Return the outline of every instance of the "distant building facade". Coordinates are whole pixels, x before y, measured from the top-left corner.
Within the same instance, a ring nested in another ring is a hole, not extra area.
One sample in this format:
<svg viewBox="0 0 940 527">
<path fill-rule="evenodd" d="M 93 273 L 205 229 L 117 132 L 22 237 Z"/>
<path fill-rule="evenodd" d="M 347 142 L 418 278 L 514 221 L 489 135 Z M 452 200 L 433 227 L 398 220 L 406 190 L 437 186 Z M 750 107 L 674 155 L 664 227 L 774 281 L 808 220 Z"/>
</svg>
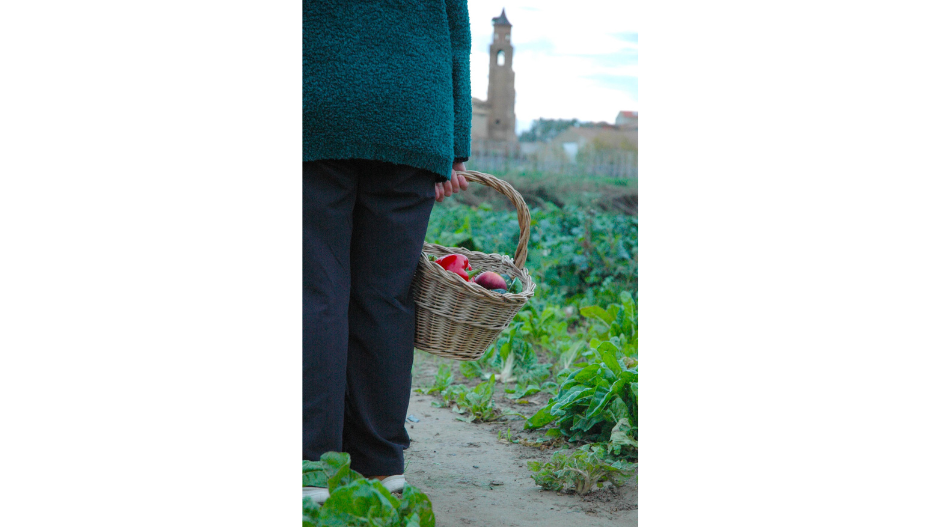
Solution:
<svg viewBox="0 0 940 527">
<path fill-rule="evenodd" d="M 618 115 L 615 121 L 615 125 L 619 126 L 625 130 L 638 130 L 638 111 L 621 111 Z"/>
<path fill-rule="evenodd" d="M 511 43 L 511 25 L 503 9 L 501 15 L 492 19 L 494 28 L 494 37 L 490 47 L 490 59 L 487 100 L 483 101 L 473 97 L 472 128 L 471 137 L 474 148 L 485 144 L 489 148 L 501 144 L 508 149 L 514 149 L 519 146 L 515 131 L 516 121 L 514 109 L 515 101 L 514 72 L 512 68 L 513 54 L 513 47 Z"/>
<path fill-rule="evenodd" d="M 596 145 L 605 145 L 610 148 L 615 148 L 622 151 L 637 151 L 638 139 L 636 130 L 631 130 L 617 126 L 572 127 L 556 136 L 549 145 L 561 146 L 566 156 L 570 161 L 574 162 L 579 152 L 592 143 Z"/>
</svg>

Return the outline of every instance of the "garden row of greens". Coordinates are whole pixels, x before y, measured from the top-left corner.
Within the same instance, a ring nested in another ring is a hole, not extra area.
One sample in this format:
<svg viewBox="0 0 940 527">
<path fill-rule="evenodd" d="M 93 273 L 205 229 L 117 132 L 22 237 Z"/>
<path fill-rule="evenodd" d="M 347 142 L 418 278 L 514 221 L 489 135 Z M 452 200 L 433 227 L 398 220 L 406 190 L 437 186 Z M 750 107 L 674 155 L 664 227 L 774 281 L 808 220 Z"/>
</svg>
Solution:
<svg viewBox="0 0 940 527">
<path fill-rule="evenodd" d="M 317 461 L 303 460 L 303 486 L 324 487 L 330 491 L 330 497 L 321 505 L 308 496 L 303 498 L 302 527 L 347 527 L 351 526 L 414 527 L 435 527 L 435 519 L 430 501 L 426 495 L 413 486 L 405 484 L 401 499 L 392 494 L 378 481 L 366 478 L 350 468 L 350 458 L 348 453 L 327 452 Z"/>
<path fill-rule="evenodd" d="M 527 259 L 525 265 L 538 285 L 533 302 L 540 310 L 546 306 L 606 305 L 618 301 L 620 292 L 625 291 L 637 299 L 637 247 L 638 225 L 636 216 L 601 213 L 569 206 L 558 208 L 550 204 L 543 208 L 530 209 L 531 223 Z M 425 240 L 448 247 L 463 247 L 476 251 L 511 255 L 515 253 L 520 233 L 515 211 L 495 211 L 485 204 L 475 208 L 464 206 L 435 206 Z"/>
<path fill-rule="evenodd" d="M 551 396 L 547 404 L 526 420 L 526 429 L 545 429 L 545 437 L 536 443 L 563 444 L 548 463 L 529 462 L 536 483 L 548 489 L 572 489 L 583 495 L 605 480 L 618 484 L 631 474 L 638 456 L 637 219 L 631 216 L 595 213 L 572 207 L 533 209 L 527 266 L 537 284 L 536 295 L 478 361 L 460 363 L 460 374 L 469 379 L 482 379 L 474 388 L 453 383 L 450 365 L 442 365 L 433 385 L 423 391 L 440 394 L 443 406 L 450 406 L 466 422 L 495 420 L 512 414 L 498 409 L 492 400 L 495 382 L 515 385 L 505 389 L 508 398 L 521 400 L 543 391 Z M 437 244 L 512 255 L 519 238 L 517 215 L 513 212 L 496 212 L 484 207 L 451 206 L 434 209 L 427 239 Z"/>
<path fill-rule="evenodd" d="M 459 373 L 477 383 L 474 387 L 454 382 L 451 364 L 442 365 L 432 386 L 419 390 L 442 397 L 439 406 L 449 406 L 466 422 L 491 421 L 518 414 L 498 408 L 492 400 L 496 381 L 505 384 L 507 397 L 521 401 L 543 391 L 551 396 L 547 404 L 526 420 L 526 429 L 544 430 L 544 437 L 533 442 L 513 437 L 507 432 L 503 441 L 542 446 L 548 444 L 559 448 L 548 462 L 529 462 L 536 483 L 549 490 L 571 489 L 582 495 L 607 482 L 618 486 L 633 475 L 638 454 L 637 283 L 637 219 L 631 216 L 599 213 L 571 207 L 559 208 L 549 205 L 543 209 L 533 209 L 527 266 L 537 284 L 535 295 L 510 326 L 478 361 L 460 363 Z M 331 496 L 322 507 L 304 499 L 304 526 L 335 525 L 398 525 L 410 527 L 434 526 L 434 519 L 427 496 L 409 485 L 400 500 L 379 484 L 362 479 L 349 469 L 348 455 L 331 453 L 319 462 L 304 461 L 304 485 L 321 479 L 330 486 Z M 426 240 L 439 245 L 513 255 L 520 235 L 516 212 L 497 212 L 484 204 L 478 207 L 451 204 L 434 208 Z"/>
<path fill-rule="evenodd" d="M 451 364 L 442 364 L 431 386 L 417 390 L 425 394 L 439 394 L 442 399 L 438 406 L 450 406 L 464 422 L 485 422 L 520 414 L 502 410 L 496 406 L 493 396 L 496 381 L 515 386 L 505 389 L 508 398 L 521 401 L 544 391 L 551 396 L 547 404 L 526 420 L 525 429 L 545 429 L 544 437 L 535 442 L 513 441 L 508 431 L 505 441 L 543 447 L 544 443 L 562 447 L 548 463 L 529 462 L 536 483 L 549 490 L 574 490 L 584 495 L 607 481 L 619 485 L 632 475 L 638 458 L 638 342 L 637 305 L 629 293 L 621 292 L 619 302 L 603 307 L 591 305 L 581 307 L 573 322 L 564 318 L 563 311 L 556 306 L 547 306 L 540 312 L 528 307 L 519 313 L 517 320 L 478 361 L 461 363 L 459 371 L 465 378 L 482 380 L 474 387 L 454 382 Z"/>
</svg>

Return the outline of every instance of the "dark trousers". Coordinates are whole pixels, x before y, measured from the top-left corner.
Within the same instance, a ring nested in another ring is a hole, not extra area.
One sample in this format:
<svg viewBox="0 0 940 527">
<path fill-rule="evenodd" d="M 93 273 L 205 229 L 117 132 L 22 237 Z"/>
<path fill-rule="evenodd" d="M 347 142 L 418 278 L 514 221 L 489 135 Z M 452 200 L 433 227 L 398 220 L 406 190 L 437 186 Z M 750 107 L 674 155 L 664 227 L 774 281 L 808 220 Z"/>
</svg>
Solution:
<svg viewBox="0 0 940 527">
<path fill-rule="evenodd" d="M 413 300 L 410 287 L 423 244 L 434 199 L 434 173 L 416 168 L 369 160 L 328 160 L 303 163 L 303 459 L 316 460 L 326 451 L 345 451 L 351 455 L 351 468 L 368 476 L 403 474 L 403 450 L 411 442 L 404 426 L 411 388 L 415 324 Z"/>
</svg>

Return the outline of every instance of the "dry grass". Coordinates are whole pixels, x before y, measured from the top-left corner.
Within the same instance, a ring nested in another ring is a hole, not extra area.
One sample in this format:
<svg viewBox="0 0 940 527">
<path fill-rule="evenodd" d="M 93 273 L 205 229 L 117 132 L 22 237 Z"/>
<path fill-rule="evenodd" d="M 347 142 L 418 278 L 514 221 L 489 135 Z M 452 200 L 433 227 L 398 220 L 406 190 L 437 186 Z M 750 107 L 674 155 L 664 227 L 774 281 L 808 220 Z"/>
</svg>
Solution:
<svg viewBox="0 0 940 527">
<path fill-rule="evenodd" d="M 638 193 L 636 181 L 620 181 L 591 177 L 575 177 L 546 174 L 494 173 L 493 175 L 510 183 L 523 197 L 529 207 L 544 207 L 549 203 L 559 207 L 570 205 L 593 208 L 600 211 L 636 215 L 638 211 Z M 471 185 L 470 189 L 457 195 L 458 202 L 476 206 L 487 203 L 497 210 L 510 210 L 513 205 L 495 190 L 477 185 Z"/>
</svg>

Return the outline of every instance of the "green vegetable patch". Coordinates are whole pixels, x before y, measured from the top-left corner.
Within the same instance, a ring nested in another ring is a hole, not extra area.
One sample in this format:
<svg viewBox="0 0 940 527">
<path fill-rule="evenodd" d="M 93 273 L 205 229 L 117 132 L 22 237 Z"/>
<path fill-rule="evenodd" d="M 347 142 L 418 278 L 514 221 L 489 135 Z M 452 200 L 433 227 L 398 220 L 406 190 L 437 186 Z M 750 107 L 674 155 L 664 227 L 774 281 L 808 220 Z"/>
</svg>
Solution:
<svg viewBox="0 0 940 527">
<path fill-rule="evenodd" d="M 584 316 L 595 318 L 603 328 L 602 336 L 608 340 L 592 339 L 589 344 L 590 349 L 583 354 L 587 360 L 561 372 L 557 376 L 561 383 L 558 393 L 541 409 L 526 421 L 525 429 L 537 429 L 557 422 L 559 432 L 570 441 L 603 442 L 610 454 L 634 459 L 638 458 L 638 387 L 636 306 L 629 294 L 623 292 L 620 304 L 612 304 L 605 310 L 593 305 L 581 310 Z"/>
<path fill-rule="evenodd" d="M 303 498 L 303 527 L 434 527 L 436 523 L 430 500 L 426 495 L 416 488 L 406 483 L 400 499 L 391 493 L 378 481 L 367 479 L 350 468 L 350 459 L 347 453 L 328 452 L 322 455 L 319 461 L 303 460 L 303 485 L 329 488 L 330 496 L 321 506 L 308 497 Z"/>
<path fill-rule="evenodd" d="M 624 461 L 613 461 L 606 458 L 603 447 L 585 445 L 573 451 L 557 451 L 548 462 L 530 461 L 528 464 L 535 482 L 546 490 L 573 491 L 581 495 L 587 494 L 595 487 L 600 488 L 607 482 L 619 487 L 635 474 L 635 465 Z"/>
</svg>

